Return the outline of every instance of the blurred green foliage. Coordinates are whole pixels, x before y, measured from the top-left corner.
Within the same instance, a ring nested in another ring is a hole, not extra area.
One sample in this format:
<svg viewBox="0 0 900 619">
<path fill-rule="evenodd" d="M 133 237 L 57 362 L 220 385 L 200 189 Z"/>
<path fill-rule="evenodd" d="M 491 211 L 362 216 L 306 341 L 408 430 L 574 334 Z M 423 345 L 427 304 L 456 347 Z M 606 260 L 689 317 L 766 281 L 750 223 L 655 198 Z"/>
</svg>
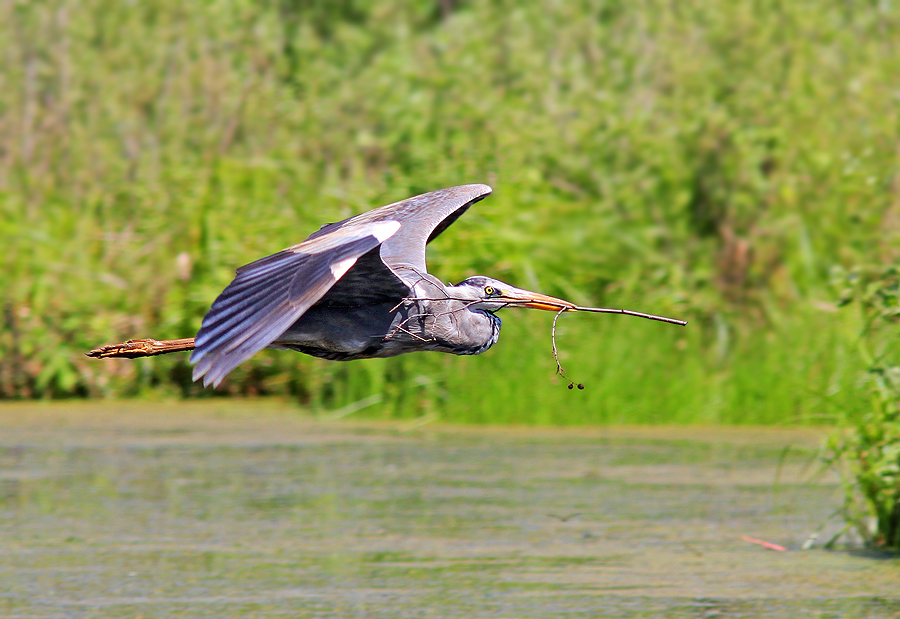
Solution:
<svg viewBox="0 0 900 619">
<path fill-rule="evenodd" d="M 897 354 L 898 334 L 897 327 L 900 323 L 900 265 L 857 268 L 848 274 L 836 272 L 836 280 L 845 279 L 840 302 L 843 307 L 855 302 L 867 320 L 858 341 L 859 354 L 868 367 L 867 380 L 870 394 L 868 410 L 857 419 L 844 419 L 840 428 L 834 431 L 825 444 L 824 461 L 827 466 L 839 472 L 844 490 L 844 502 L 840 512 L 846 523 L 846 527 L 831 540 L 831 545 L 845 532 L 853 528 L 869 546 L 900 552 L 900 358 Z"/>
<path fill-rule="evenodd" d="M 335 409 L 381 395 L 368 413 L 413 417 L 436 413 L 447 419 L 530 423 L 673 422 L 781 423 L 863 408 L 857 377 L 865 365 L 854 351 L 862 315 L 834 310 L 830 270 L 893 260 L 900 252 L 900 181 L 897 170 L 900 105 L 900 8 L 888 2 L 800 1 L 472 2 L 463 0 L 135 2 L 115 0 L 48 0 L 0 5 L 0 231 L 4 327 L 0 335 L 0 397 L 288 394 L 309 406 Z M 477 359 L 425 354 L 339 365 L 283 352 L 265 351 L 233 373 L 220 392 L 203 391 L 190 382 L 186 357 L 103 363 L 82 357 L 84 349 L 132 337 L 175 338 L 191 334 L 235 267 L 299 241 L 321 224 L 425 191 L 467 182 L 488 182 L 497 190 L 432 245 L 431 271 L 454 282 L 476 272 L 586 304 L 622 307 L 690 319 L 685 329 L 618 316 L 567 316 L 560 320 L 559 343 L 567 372 L 587 389 L 570 393 L 553 374 L 548 315 L 507 312 L 500 345 Z"/>
</svg>

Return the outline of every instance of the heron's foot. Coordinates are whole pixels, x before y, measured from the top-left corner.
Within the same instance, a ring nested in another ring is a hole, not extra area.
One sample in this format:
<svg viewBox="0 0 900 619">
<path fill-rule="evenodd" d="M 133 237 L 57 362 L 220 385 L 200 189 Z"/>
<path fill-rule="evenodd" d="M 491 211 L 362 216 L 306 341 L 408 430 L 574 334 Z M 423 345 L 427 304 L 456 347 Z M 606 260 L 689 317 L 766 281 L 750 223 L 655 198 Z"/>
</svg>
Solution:
<svg viewBox="0 0 900 619">
<path fill-rule="evenodd" d="M 129 340 L 123 343 L 106 345 L 97 348 L 85 353 L 87 356 L 95 358 L 135 358 L 148 355 L 159 343 L 158 341 L 150 338 L 144 339 L 135 339 Z"/>
<path fill-rule="evenodd" d="M 98 358 L 137 358 L 175 352 L 194 350 L 194 338 L 187 338 L 175 340 L 158 340 L 150 338 L 128 340 L 124 343 L 105 345 L 85 353 L 87 357 Z"/>
</svg>

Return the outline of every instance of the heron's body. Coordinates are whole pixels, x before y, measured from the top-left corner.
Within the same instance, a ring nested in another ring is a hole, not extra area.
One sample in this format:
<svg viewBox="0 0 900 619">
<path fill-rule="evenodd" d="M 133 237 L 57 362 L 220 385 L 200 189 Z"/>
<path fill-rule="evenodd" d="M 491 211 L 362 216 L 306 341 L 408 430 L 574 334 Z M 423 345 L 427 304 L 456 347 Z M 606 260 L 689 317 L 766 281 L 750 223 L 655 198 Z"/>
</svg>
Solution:
<svg viewBox="0 0 900 619">
<path fill-rule="evenodd" d="M 202 377 L 205 384 L 218 384 L 232 369 L 264 347 L 294 350 L 330 360 L 348 360 L 393 356 L 414 351 L 433 351 L 467 355 L 483 353 L 498 340 L 501 321 L 492 312 L 512 304 L 560 310 L 571 303 L 518 289 L 486 277 L 472 277 L 456 285 L 445 285 L 426 272 L 425 247 L 474 203 L 491 194 L 487 185 L 466 185 L 427 193 L 323 227 L 300 244 L 239 268 L 234 280 L 214 302 L 196 338 L 192 358 L 195 380 Z"/>
<path fill-rule="evenodd" d="M 218 385 L 234 368 L 264 348 L 290 349 L 334 361 L 393 356 L 412 351 L 433 351 L 464 355 L 481 354 L 498 341 L 501 322 L 492 312 L 511 306 L 558 311 L 581 310 L 631 314 L 671 322 L 679 321 L 621 310 L 580 308 L 567 301 L 516 288 L 488 277 L 473 276 L 456 285 L 445 285 L 427 273 L 424 248 L 472 205 L 491 193 L 490 186 L 475 184 L 443 189 L 384 206 L 337 223 L 325 225 L 301 243 L 239 268 L 234 279 L 212 304 L 196 337 L 176 340 L 130 340 L 122 344 L 104 346 L 86 353 L 94 357 L 136 357 L 192 350 L 193 380 L 203 379 L 204 385 Z"/>
<path fill-rule="evenodd" d="M 413 350 L 443 352 L 463 355 L 482 353 L 496 343 L 499 336 L 501 319 L 489 312 L 469 307 L 467 301 L 459 300 L 466 291 L 444 286 L 433 276 L 425 274 L 417 276 L 418 281 L 409 288 L 408 294 L 367 305 L 355 306 L 330 305 L 326 302 L 314 305 L 269 347 L 294 350 L 322 358 L 341 361 L 394 356 Z M 437 299 L 450 296 L 439 302 L 419 299 Z"/>
</svg>

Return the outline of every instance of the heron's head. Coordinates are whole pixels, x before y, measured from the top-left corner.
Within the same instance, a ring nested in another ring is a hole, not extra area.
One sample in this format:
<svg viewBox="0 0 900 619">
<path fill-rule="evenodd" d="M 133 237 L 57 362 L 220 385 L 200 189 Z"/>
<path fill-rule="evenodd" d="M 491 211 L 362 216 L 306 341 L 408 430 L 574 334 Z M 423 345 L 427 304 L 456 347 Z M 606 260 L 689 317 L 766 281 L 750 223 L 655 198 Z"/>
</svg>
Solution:
<svg viewBox="0 0 900 619">
<path fill-rule="evenodd" d="M 468 307 L 472 309 L 493 312 L 506 307 L 525 307 L 553 311 L 558 311 L 566 309 L 574 309 L 575 305 L 567 301 L 538 293 L 517 288 L 498 280 L 482 276 L 472 276 L 453 287 L 455 296 L 468 303 Z"/>
</svg>

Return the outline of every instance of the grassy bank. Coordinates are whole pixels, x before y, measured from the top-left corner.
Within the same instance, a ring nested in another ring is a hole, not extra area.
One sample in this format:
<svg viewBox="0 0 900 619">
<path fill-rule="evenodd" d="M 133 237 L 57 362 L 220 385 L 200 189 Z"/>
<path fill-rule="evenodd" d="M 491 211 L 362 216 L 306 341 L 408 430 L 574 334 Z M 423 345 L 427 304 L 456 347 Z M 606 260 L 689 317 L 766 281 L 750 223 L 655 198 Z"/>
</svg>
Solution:
<svg viewBox="0 0 900 619">
<path fill-rule="evenodd" d="M 183 337 L 195 332 L 206 309 L 239 265 L 296 242 L 323 223 L 424 191 L 466 182 L 489 182 L 497 190 L 435 243 L 429 259 L 438 277 L 456 281 L 478 272 L 576 301 L 674 315 L 692 321 L 685 329 L 617 317 L 577 316 L 560 319 L 564 368 L 587 389 L 570 393 L 553 375 L 548 316 L 505 313 L 499 347 L 476 359 L 418 355 L 383 361 L 330 364 L 288 353 L 265 352 L 235 372 L 222 393 L 291 394 L 304 404 L 333 409 L 371 401 L 359 414 L 414 416 L 432 413 L 456 420 L 584 423 L 605 421 L 779 423 L 810 419 L 861 407 L 855 346 L 862 322 L 852 308 L 836 311 L 835 270 L 897 259 L 900 252 L 900 184 L 896 177 L 898 138 L 898 10 L 892 6 L 835 2 L 534 3 L 394 2 L 136 3 L 102 0 L 55 1 L 0 6 L 0 230 L 5 327 L 0 334 L 0 397 L 212 395 L 191 384 L 185 358 L 103 363 L 81 357 L 91 346 L 132 337 Z"/>
</svg>

